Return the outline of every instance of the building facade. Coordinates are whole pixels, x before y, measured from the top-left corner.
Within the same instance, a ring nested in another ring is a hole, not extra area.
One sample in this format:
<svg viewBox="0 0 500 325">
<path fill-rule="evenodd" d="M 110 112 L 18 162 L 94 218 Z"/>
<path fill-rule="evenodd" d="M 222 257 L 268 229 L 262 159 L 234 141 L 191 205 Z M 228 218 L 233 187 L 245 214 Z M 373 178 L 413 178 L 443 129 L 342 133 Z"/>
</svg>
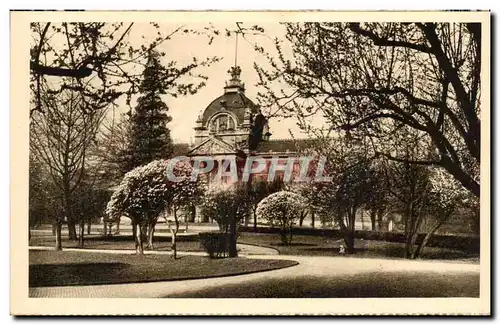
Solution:
<svg viewBox="0 0 500 325">
<path fill-rule="evenodd" d="M 289 157 L 298 157 L 298 151 L 305 146 L 305 140 L 281 139 L 272 139 L 268 124 L 268 120 L 262 113 L 259 107 L 245 95 L 245 86 L 241 79 L 241 70 L 237 65 L 229 70 L 230 78 L 222 89 L 222 94 L 217 97 L 201 112 L 196 121 L 193 145 L 176 144 L 176 154 L 192 157 L 211 157 L 214 161 L 213 174 L 217 173 L 226 160 L 236 161 L 240 171 L 249 156 L 257 156 L 266 160 L 266 168 L 261 172 L 254 174 L 253 178 L 267 179 L 270 165 L 271 159 L 279 159 L 284 164 Z M 299 172 L 298 158 L 293 166 L 294 172 Z M 276 174 L 279 178 L 283 172 L 277 171 Z M 224 183 L 229 180 L 223 179 Z"/>
</svg>

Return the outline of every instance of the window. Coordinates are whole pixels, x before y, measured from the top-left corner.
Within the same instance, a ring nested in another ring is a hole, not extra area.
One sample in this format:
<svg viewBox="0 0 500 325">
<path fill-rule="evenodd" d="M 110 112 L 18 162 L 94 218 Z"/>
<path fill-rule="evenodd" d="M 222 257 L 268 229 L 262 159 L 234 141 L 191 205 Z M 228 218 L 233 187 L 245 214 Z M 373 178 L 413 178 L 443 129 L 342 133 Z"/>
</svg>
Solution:
<svg viewBox="0 0 500 325">
<path fill-rule="evenodd" d="M 235 122 L 233 118 L 233 117 L 228 114 L 219 114 L 211 120 L 210 125 L 210 131 L 214 133 L 220 133 L 233 130 L 235 129 Z"/>
</svg>

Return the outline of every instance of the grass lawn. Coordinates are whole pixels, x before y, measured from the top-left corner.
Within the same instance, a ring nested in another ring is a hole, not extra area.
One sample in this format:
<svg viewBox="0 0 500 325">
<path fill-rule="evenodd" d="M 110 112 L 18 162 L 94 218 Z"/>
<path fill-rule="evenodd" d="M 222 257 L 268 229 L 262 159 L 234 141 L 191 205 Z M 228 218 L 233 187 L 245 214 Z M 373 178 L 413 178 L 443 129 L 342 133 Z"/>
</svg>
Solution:
<svg viewBox="0 0 500 325">
<path fill-rule="evenodd" d="M 102 235 L 86 235 L 85 237 L 84 248 L 89 249 L 129 250 L 135 250 L 135 244 L 131 235 L 116 235 L 105 240 Z M 204 251 L 200 246 L 199 239 L 195 236 L 177 236 L 177 247 L 178 251 L 186 251 L 190 252 L 195 251 Z M 30 246 L 42 246 L 55 247 L 55 236 L 33 236 L 29 241 Z M 154 250 L 163 251 L 170 251 L 171 245 L 171 238 L 166 236 L 156 236 L 153 242 L 154 246 Z M 63 237 L 62 242 L 62 248 L 79 248 L 78 241 L 69 240 L 67 237 Z M 147 247 L 145 243 L 143 247 Z"/>
<path fill-rule="evenodd" d="M 409 273 L 395 272 L 367 272 L 355 275 L 333 277 L 305 276 L 294 278 L 269 279 L 257 281 L 256 280 L 241 284 L 204 289 L 199 291 L 171 295 L 166 298 L 297 298 L 353 298 L 362 297 L 366 298 L 383 297 L 479 297 L 479 273 L 442 273 L 420 272 Z"/>
<path fill-rule="evenodd" d="M 211 259 L 207 257 L 193 256 L 183 256 L 175 260 L 165 255 L 146 255 L 114 254 L 54 251 L 38 251 L 30 250 L 29 255 L 29 287 L 111 284 L 139 282 L 161 281 L 215 277 L 242 274 L 277 269 L 297 265 L 296 261 L 280 260 L 264 260 L 240 258 Z"/>
<path fill-rule="evenodd" d="M 240 236 L 238 242 L 274 248 L 278 250 L 281 255 L 331 256 L 339 256 L 339 246 L 343 244 L 343 240 L 339 238 L 332 238 L 316 236 L 294 235 L 291 245 L 285 246 L 281 244 L 279 234 L 264 234 L 243 232 Z M 379 241 L 372 241 L 355 239 L 356 253 L 348 256 L 360 257 L 393 258 L 404 258 L 404 244 Z M 437 259 L 460 260 L 474 261 L 479 262 L 479 256 L 458 250 L 432 247 L 426 247 L 422 258 L 427 259 Z"/>
<path fill-rule="evenodd" d="M 279 234 L 269 234 L 251 233 L 243 232 L 238 239 L 238 242 L 244 244 L 248 244 L 274 248 L 278 250 L 281 255 L 298 255 L 321 256 L 338 256 L 339 238 L 329 238 L 317 236 L 294 235 L 291 245 L 285 246 L 281 245 Z"/>
<path fill-rule="evenodd" d="M 316 236 L 298 235 L 293 236 L 292 244 L 284 247 L 281 243 L 279 234 L 266 234 L 242 232 L 237 243 L 255 245 L 277 249 L 281 255 L 322 256 L 339 256 L 339 246 L 343 243 L 343 239 Z M 379 241 L 372 241 L 355 239 L 356 253 L 348 256 L 373 258 L 404 258 L 404 244 Z M 135 250 L 135 245 L 131 235 L 118 235 L 104 240 L 103 235 L 86 235 L 84 249 Z M 432 247 L 426 247 L 422 259 L 463 260 L 469 262 L 479 262 L 479 255 L 456 250 Z M 179 251 L 192 252 L 196 251 L 203 252 L 197 236 L 179 236 L 177 246 Z M 30 246 L 46 246 L 53 247 L 56 239 L 52 236 L 33 236 L 30 241 Z M 164 236 L 156 236 L 154 242 L 154 250 L 161 251 L 170 251 L 171 244 L 170 237 Z M 62 248 L 78 248 L 78 242 L 69 240 L 63 236 Z"/>
</svg>

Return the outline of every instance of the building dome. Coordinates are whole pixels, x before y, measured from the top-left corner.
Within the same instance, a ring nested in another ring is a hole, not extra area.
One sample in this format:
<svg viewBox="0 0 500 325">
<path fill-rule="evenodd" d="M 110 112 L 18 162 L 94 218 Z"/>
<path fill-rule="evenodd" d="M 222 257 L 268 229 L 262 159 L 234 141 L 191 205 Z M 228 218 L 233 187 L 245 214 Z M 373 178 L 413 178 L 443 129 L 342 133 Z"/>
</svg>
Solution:
<svg viewBox="0 0 500 325">
<path fill-rule="evenodd" d="M 270 135 L 267 123 L 267 118 L 261 113 L 260 108 L 256 105 L 248 98 L 244 95 L 245 88 L 240 79 L 241 70 L 238 66 L 234 66 L 229 71 L 231 78 L 226 83 L 223 94 L 214 100 L 201 112 L 196 121 L 193 147 L 190 152 L 190 154 L 226 153 L 235 152 L 239 150 L 255 150 L 256 146 L 262 141 L 268 140 Z"/>
<path fill-rule="evenodd" d="M 203 126 L 206 127 L 208 122 L 212 116 L 216 114 L 221 112 L 225 112 L 232 113 L 237 119 L 237 123 L 239 124 L 243 123 L 246 109 L 249 108 L 252 113 L 258 113 L 258 107 L 249 99 L 242 93 L 226 93 L 214 100 L 209 104 L 203 113 L 202 120 Z"/>
<path fill-rule="evenodd" d="M 258 113 L 260 108 L 244 95 L 245 88 L 240 79 L 241 68 L 237 67 L 232 67 L 229 71 L 231 78 L 224 88 L 224 94 L 212 101 L 203 112 L 201 121 L 203 127 L 207 127 L 210 120 L 215 114 L 222 112 L 226 112 L 232 115 L 238 120 L 236 122 L 238 125 L 243 124 L 246 110 L 249 109 L 251 113 Z"/>
</svg>

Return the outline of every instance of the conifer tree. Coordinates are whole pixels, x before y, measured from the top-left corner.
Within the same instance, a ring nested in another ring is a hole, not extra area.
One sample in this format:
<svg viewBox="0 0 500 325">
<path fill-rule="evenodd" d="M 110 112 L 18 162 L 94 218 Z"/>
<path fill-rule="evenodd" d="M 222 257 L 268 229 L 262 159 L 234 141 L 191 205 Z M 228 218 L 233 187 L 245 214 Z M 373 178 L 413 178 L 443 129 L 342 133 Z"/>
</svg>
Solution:
<svg viewBox="0 0 500 325">
<path fill-rule="evenodd" d="M 134 111 L 130 115 L 131 136 L 126 155 L 128 159 L 124 166 L 124 172 L 128 171 L 138 166 L 144 165 L 154 160 L 168 158 L 172 155 L 173 149 L 173 145 L 167 124 L 172 120 L 168 113 L 168 107 L 162 99 L 162 95 L 165 95 L 167 90 L 168 70 L 161 64 L 160 60 L 161 56 L 158 52 L 151 50 L 148 55 L 148 59 L 143 74 L 143 79 L 139 87 L 140 94 Z"/>
</svg>

